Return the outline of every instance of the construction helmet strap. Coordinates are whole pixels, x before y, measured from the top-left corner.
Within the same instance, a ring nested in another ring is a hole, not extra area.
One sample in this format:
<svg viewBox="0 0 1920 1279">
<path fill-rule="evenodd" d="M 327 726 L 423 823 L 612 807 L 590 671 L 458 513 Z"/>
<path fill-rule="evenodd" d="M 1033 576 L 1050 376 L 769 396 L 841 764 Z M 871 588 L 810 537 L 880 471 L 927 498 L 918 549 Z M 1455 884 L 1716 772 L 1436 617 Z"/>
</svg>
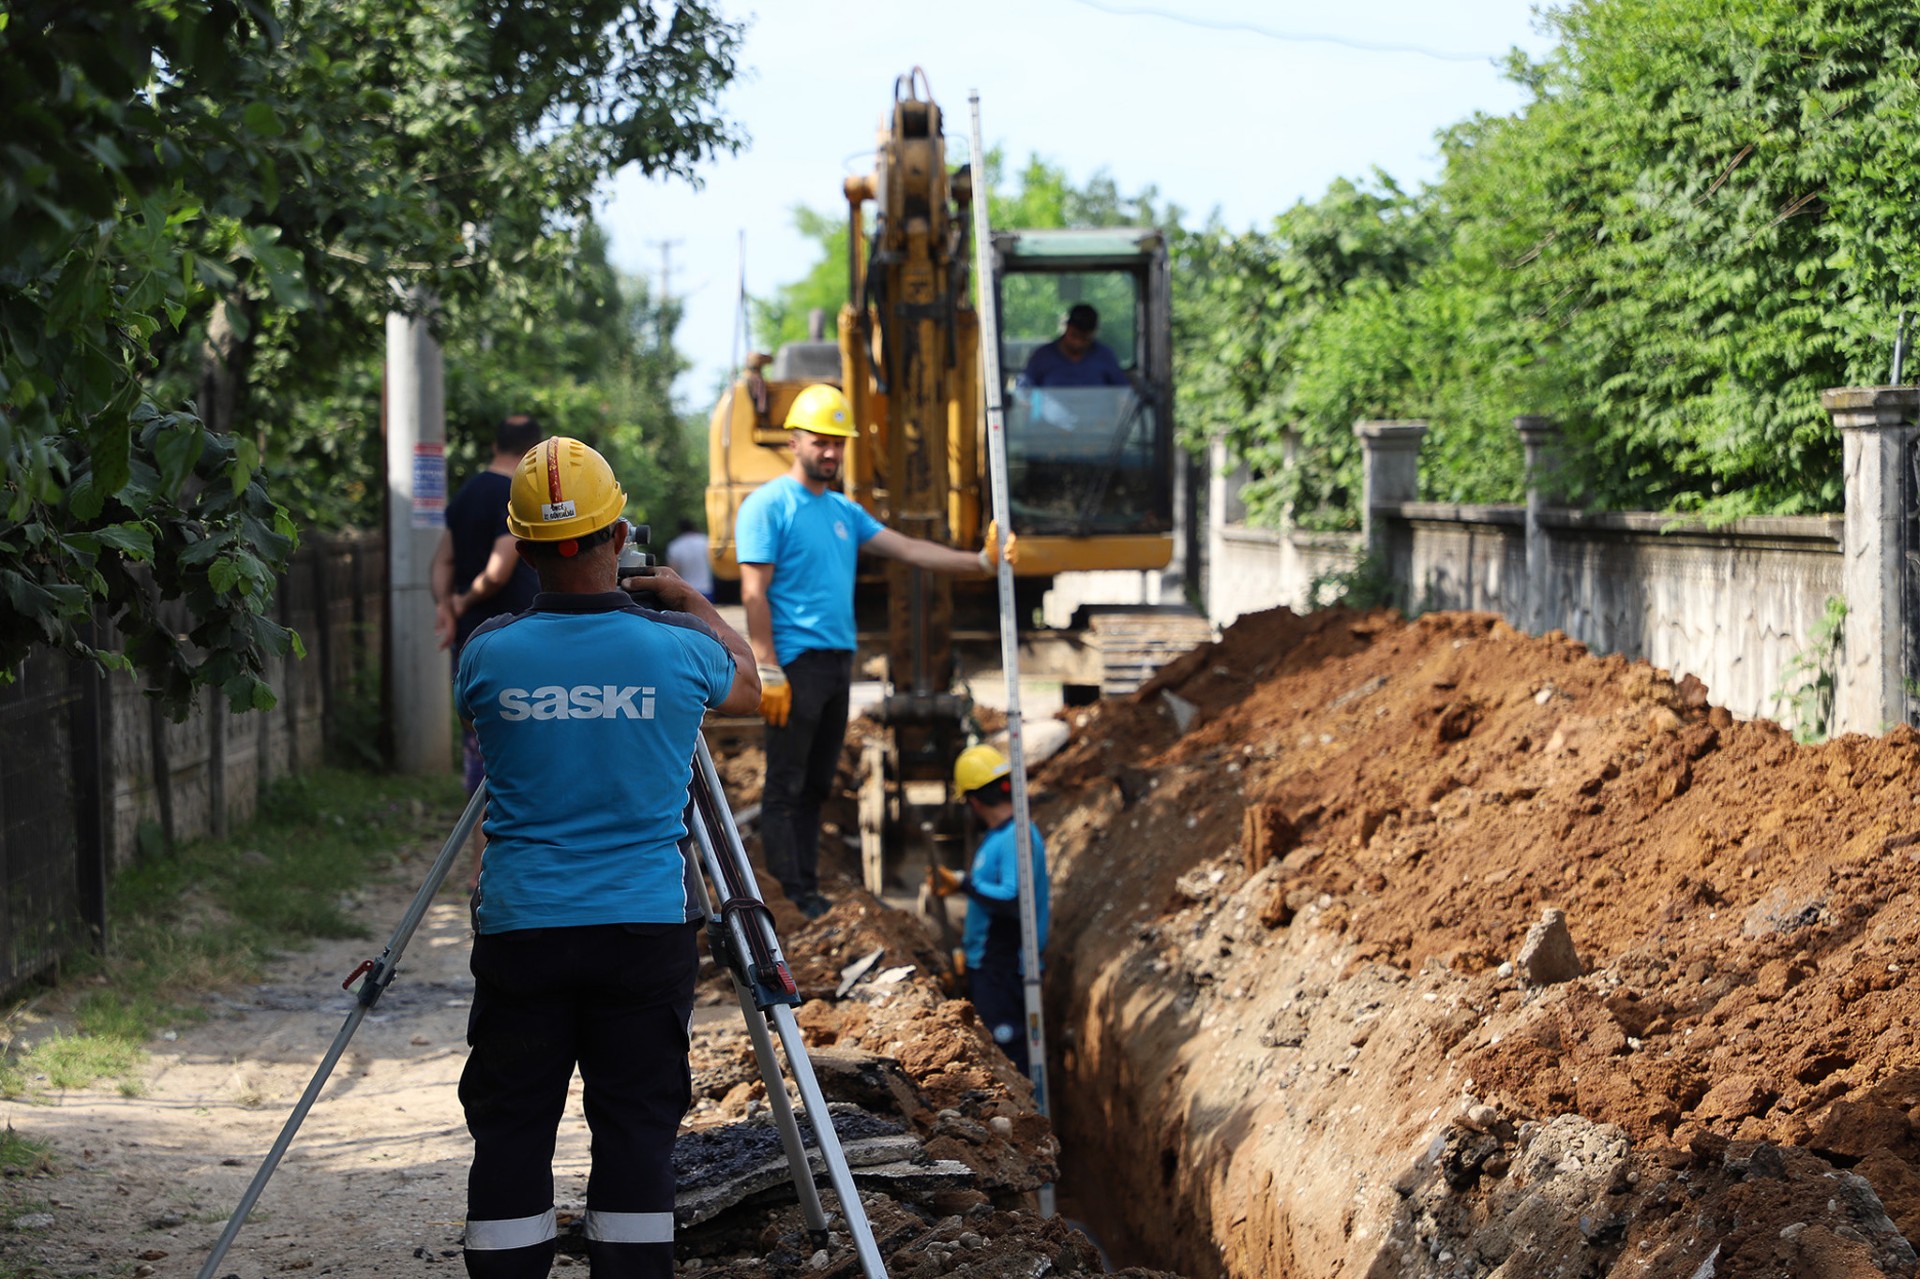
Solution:
<svg viewBox="0 0 1920 1279">
<path fill-rule="evenodd" d="M 597 532 L 555 543 L 551 542 L 530 542 L 535 548 L 548 549 L 562 558 L 572 558 L 584 551 L 590 550 L 612 539 L 619 525 L 619 520 Z"/>
</svg>

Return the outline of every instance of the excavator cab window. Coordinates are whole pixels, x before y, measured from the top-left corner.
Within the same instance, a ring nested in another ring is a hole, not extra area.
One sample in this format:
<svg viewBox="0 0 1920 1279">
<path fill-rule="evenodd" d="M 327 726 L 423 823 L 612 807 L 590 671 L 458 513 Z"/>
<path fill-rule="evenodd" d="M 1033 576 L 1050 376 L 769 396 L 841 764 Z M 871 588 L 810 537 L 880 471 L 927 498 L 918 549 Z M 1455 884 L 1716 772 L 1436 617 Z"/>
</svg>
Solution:
<svg viewBox="0 0 1920 1279">
<path fill-rule="evenodd" d="M 1161 422 L 1165 378 L 1149 368 L 1144 280 L 1130 269 L 1055 269 L 1003 274 L 999 281 L 1009 497 L 1016 525 L 1025 533 L 1079 535 L 1149 531 L 1163 526 L 1166 457 Z M 1084 328 L 1064 338 L 1071 317 L 1084 324 L 1088 306 L 1097 320 L 1089 346 Z"/>
</svg>

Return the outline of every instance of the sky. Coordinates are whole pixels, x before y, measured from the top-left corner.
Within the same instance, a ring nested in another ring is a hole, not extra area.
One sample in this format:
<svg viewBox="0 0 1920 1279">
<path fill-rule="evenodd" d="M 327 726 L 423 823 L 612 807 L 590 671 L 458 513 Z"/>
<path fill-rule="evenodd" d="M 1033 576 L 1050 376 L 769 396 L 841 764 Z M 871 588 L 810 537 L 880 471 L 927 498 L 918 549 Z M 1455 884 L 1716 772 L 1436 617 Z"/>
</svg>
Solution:
<svg viewBox="0 0 1920 1279">
<path fill-rule="evenodd" d="M 728 19 L 747 23 L 737 81 L 723 94 L 719 109 L 749 137 L 741 152 L 704 164 L 701 185 L 649 179 L 630 169 L 608 185 L 600 211 L 616 267 L 665 285 L 685 306 L 677 343 L 695 366 L 675 386 L 683 408 L 704 409 L 733 366 L 742 258 L 747 292 L 761 297 L 808 272 L 818 252 L 792 225 L 797 204 L 844 217 L 843 178 L 871 170 L 876 128 L 890 111 L 896 77 L 921 67 L 944 114 L 949 162 L 964 161 L 971 127 L 968 94 L 979 92 L 984 146 L 1003 146 L 1013 167 L 1036 153 L 1080 184 L 1104 169 L 1127 196 L 1152 186 L 1196 224 L 1214 210 L 1235 231 L 1258 227 L 1299 200 L 1317 198 L 1336 177 L 1365 178 L 1378 168 L 1409 188 L 1440 175 L 1437 132 L 1476 113 L 1505 114 L 1523 105 L 1524 93 L 1500 71 L 1507 50 L 1517 46 L 1538 57 L 1551 46 L 1533 13 L 1537 0 L 1348 0 L 1343 4 L 1274 0 L 979 0 L 959 6 L 876 0 L 763 0 L 756 6 L 719 0 Z"/>
</svg>

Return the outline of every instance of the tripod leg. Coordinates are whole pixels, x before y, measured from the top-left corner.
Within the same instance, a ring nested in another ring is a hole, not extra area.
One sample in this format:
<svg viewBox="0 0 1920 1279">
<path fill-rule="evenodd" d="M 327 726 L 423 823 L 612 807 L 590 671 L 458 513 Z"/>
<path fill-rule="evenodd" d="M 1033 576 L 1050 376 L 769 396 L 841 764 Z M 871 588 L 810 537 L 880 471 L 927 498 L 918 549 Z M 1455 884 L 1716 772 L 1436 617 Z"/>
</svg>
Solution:
<svg viewBox="0 0 1920 1279">
<path fill-rule="evenodd" d="M 798 1125 L 786 1092 L 784 1081 L 764 1016 L 754 1004 L 746 988 L 736 980 L 735 986 L 772 1112 L 809 1234 L 816 1247 L 825 1247 L 827 1240 L 827 1222 Z"/>
<path fill-rule="evenodd" d="M 362 966 L 367 975 L 351 1011 L 228 1222 L 198 1274 L 198 1279 L 212 1279 L 359 1025 L 393 979 L 399 959 L 479 818 L 487 796 L 484 781 L 475 791 L 379 959 Z"/>
<path fill-rule="evenodd" d="M 768 1011 L 785 1049 L 790 1069 L 844 1215 L 866 1279 L 884 1279 L 887 1273 L 864 1210 L 805 1047 L 803 1036 L 790 1006 L 778 1005 Z"/>
</svg>

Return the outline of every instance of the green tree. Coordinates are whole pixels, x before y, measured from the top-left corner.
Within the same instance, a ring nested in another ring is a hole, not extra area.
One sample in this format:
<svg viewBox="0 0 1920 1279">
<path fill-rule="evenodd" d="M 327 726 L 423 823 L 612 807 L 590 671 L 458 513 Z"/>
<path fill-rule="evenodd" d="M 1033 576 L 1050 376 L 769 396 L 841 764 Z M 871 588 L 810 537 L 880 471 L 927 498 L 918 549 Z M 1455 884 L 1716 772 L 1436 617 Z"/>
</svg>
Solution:
<svg viewBox="0 0 1920 1279">
<path fill-rule="evenodd" d="M 712 103 L 732 74 L 738 30 L 701 3 L 661 6 L 629 0 L 345 0 L 323 5 L 277 0 L 16 0 L 0 18 L 0 68 L 9 73 L 11 146 L 0 150 L 0 209 L 10 228 L 0 254 L 0 478 L 7 504 L 0 522 L 0 666 L 12 667 L 32 642 L 53 643 L 112 665 L 137 664 L 176 711 L 197 684 L 219 684 L 236 706 L 269 704 L 260 664 L 297 643 L 263 612 L 295 530 L 261 481 L 261 465 L 292 451 L 278 429 L 301 394 L 333 385 L 346 362 L 378 343 L 378 317 L 400 298 L 436 301 L 454 315 L 473 300 L 544 297 L 567 260 L 597 181 L 629 162 L 655 174 L 681 174 L 734 140 Z M 93 641 L 87 626 L 97 614 L 111 622 L 121 653 Z M 178 599 L 191 619 L 184 641 L 162 602 Z"/>
<path fill-rule="evenodd" d="M 1896 318 L 1920 269 L 1920 12 L 1891 0 L 1739 0 L 1580 0 L 1548 14 L 1560 43 L 1541 63 L 1512 63 L 1534 100 L 1513 116 L 1469 119 L 1442 135 L 1446 171 L 1432 187 L 1403 196 L 1382 179 L 1358 202 L 1350 183 L 1244 237 L 1213 229 L 1188 246 L 1183 329 L 1183 426 L 1195 436 L 1224 436 L 1255 466 L 1254 511 L 1338 526 L 1357 522 L 1353 417 L 1427 417 L 1433 426 L 1422 461 L 1422 493 L 1431 497 L 1481 501 L 1518 496 L 1521 467 L 1509 419 L 1519 412 L 1552 414 L 1565 428 L 1564 497 L 1596 506 L 1700 511 L 1712 518 L 1836 509 L 1841 501 L 1838 439 L 1817 399 L 1823 387 L 1884 381 Z M 1336 253 L 1311 223 L 1329 221 Z"/>
<path fill-rule="evenodd" d="M 630 515 L 659 524 L 697 517 L 704 493 L 704 458 L 696 462 L 679 442 L 689 430 L 672 399 L 672 381 L 687 365 L 674 344 L 681 309 L 655 301 L 644 280 L 619 274 L 607 260 L 605 234 L 591 221 L 576 228 L 573 257 L 555 277 L 551 291 L 537 297 L 469 299 L 444 313 L 449 489 L 488 464 L 495 427 L 508 412 L 532 412 L 549 432 L 585 439 L 609 454 L 633 500 Z M 380 435 L 381 355 L 377 351 L 342 365 L 329 388 L 294 400 L 284 451 L 276 455 L 277 490 L 301 529 L 372 527 L 380 516 L 383 447 Z"/>
<path fill-rule="evenodd" d="M 1109 172 L 1098 170 L 1082 188 L 1074 185 L 1063 168 L 1032 154 L 1009 188 L 1003 150 L 996 147 L 988 151 L 986 168 L 992 199 L 989 216 L 995 229 L 1034 229 L 1131 225 L 1166 226 L 1177 224 L 1179 211 L 1168 206 L 1157 209 L 1158 191 L 1150 187 L 1135 196 L 1123 196 Z M 778 287 L 770 298 L 753 300 L 754 339 L 766 351 L 807 337 L 808 316 L 817 309 L 828 317 L 829 330 L 847 298 L 849 230 L 844 214 L 831 215 L 798 205 L 793 211 L 795 229 L 819 245 L 818 257 L 803 278 Z"/>
</svg>

